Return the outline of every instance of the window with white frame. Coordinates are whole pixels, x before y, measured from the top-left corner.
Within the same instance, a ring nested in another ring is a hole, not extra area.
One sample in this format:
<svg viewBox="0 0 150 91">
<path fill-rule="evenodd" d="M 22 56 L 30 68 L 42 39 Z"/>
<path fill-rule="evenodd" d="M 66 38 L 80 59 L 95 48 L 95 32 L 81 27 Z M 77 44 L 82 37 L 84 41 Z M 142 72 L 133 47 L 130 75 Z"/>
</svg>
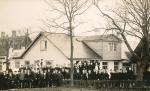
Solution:
<svg viewBox="0 0 150 91">
<path fill-rule="evenodd" d="M 102 62 L 102 69 L 107 69 L 108 67 L 108 62 Z"/>
<path fill-rule="evenodd" d="M 46 51 L 47 49 L 47 40 L 41 40 L 40 45 L 40 50 L 42 51 Z"/>
<path fill-rule="evenodd" d="M 15 61 L 15 66 L 16 68 L 20 68 L 20 62 L 19 61 Z"/>
<path fill-rule="evenodd" d="M 114 70 L 116 73 L 119 69 L 119 62 L 114 62 Z"/>
<path fill-rule="evenodd" d="M 117 49 L 117 43 L 113 42 L 110 42 L 109 45 L 109 51 L 116 51 Z"/>
</svg>

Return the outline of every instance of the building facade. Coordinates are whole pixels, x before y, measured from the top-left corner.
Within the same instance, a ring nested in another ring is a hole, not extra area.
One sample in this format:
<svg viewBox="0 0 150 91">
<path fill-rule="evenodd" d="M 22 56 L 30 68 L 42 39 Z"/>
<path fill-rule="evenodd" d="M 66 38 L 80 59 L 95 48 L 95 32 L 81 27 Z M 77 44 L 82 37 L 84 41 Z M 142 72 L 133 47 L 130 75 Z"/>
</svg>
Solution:
<svg viewBox="0 0 150 91">
<path fill-rule="evenodd" d="M 41 32 L 35 39 L 27 49 L 21 55 L 17 57 L 13 57 L 11 61 L 10 68 L 16 70 L 20 68 L 20 67 L 29 66 L 34 67 L 32 68 L 36 71 L 40 66 L 45 67 L 54 66 L 52 67 L 61 66 L 70 66 L 70 59 L 69 61 L 70 53 L 70 40 L 69 35 L 60 33 L 53 33 Z M 91 49 L 87 46 L 81 41 L 79 41 L 75 38 L 73 39 L 74 45 L 74 61 L 80 61 L 95 60 L 99 60 L 102 58 L 98 55 Z"/>
<path fill-rule="evenodd" d="M 65 66 L 69 66 L 70 64 L 70 59 L 69 61 L 70 53 L 70 40 L 69 35 L 61 33 L 57 33 L 41 32 L 35 39 L 20 56 L 13 57 L 11 60 L 10 68 L 14 70 L 18 70 L 20 67 L 29 66 L 33 68 L 36 71 L 38 67 L 45 67 L 54 66 L 54 67 L 58 66 L 60 67 Z M 98 61 L 100 64 L 100 69 L 102 69 L 113 72 L 118 72 L 125 71 L 127 66 L 123 65 L 129 61 L 127 60 L 122 59 L 122 41 L 117 36 L 110 34 L 112 35 L 93 36 L 81 36 L 75 37 L 73 38 L 74 48 L 74 63 L 78 61 Z"/>
<path fill-rule="evenodd" d="M 108 35 L 94 36 L 92 36 L 86 37 L 81 40 L 87 45 L 87 46 L 93 50 L 99 55 L 103 58 L 100 61 L 100 65 L 101 69 L 106 69 L 112 72 L 117 72 L 126 71 L 126 67 L 127 68 L 124 64 L 125 64 L 129 61 L 127 60 L 125 60 L 122 58 L 122 54 L 123 56 L 124 52 L 122 52 L 122 40 L 120 39 L 116 36 L 112 34 Z"/>
</svg>

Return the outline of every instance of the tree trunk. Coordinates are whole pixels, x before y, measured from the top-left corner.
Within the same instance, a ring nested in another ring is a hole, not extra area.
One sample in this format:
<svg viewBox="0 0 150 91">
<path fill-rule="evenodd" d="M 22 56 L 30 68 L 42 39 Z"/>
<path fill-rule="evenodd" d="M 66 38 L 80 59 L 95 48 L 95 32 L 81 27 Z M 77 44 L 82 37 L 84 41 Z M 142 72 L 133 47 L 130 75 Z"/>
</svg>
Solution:
<svg viewBox="0 0 150 91">
<path fill-rule="evenodd" d="M 74 70 L 73 63 L 73 39 L 71 37 L 71 51 L 70 60 L 71 70 L 70 74 L 71 80 L 71 86 L 75 85 L 74 84 L 73 79 Z"/>
<path fill-rule="evenodd" d="M 143 81 L 144 71 L 145 70 L 144 65 L 138 62 L 137 65 L 137 81 Z"/>
<path fill-rule="evenodd" d="M 136 86 L 139 87 L 144 87 L 143 81 L 145 69 L 145 64 L 144 64 L 140 62 L 138 62 L 137 65 L 137 76 L 136 81 L 137 79 Z"/>
<path fill-rule="evenodd" d="M 9 61 L 8 56 L 9 58 L 9 52 L 10 46 L 9 48 L 10 44 L 9 46 L 9 41 L 10 40 L 6 39 L 7 44 L 6 42 L 6 49 L 7 47 L 6 52 L 7 50 L 6 59 L 6 70 L 9 70 L 9 63 L 10 65 Z"/>
<path fill-rule="evenodd" d="M 70 53 L 71 51 L 70 56 L 70 63 L 71 69 L 70 74 L 71 84 L 70 84 L 73 88 L 74 84 L 73 77 L 74 72 L 73 59 L 73 53 L 74 49 L 73 42 L 73 35 L 72 28 L 72 24 L 71 21 L 69 27 L 70 25 L 70 46 L 71 50 Z"/>
</svg>

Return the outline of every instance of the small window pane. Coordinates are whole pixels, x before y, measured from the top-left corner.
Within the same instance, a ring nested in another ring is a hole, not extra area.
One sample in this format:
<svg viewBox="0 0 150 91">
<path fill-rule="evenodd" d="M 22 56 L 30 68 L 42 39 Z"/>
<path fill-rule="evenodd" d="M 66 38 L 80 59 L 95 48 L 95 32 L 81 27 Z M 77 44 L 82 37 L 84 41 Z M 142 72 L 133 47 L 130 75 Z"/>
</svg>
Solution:
<svg viewBox="0 0 150 91">
<path fill-rule="evenodd" d="M 40 43 L 40 47 L 41 51 L 47 50 L 47 41 L 46 40 L 42 40 Z"/>
<path fill-rule="evenodd" d="M 101 64 L 106 65 L 107 65 L 107 62 L 104 62 Z"/>
</svg>

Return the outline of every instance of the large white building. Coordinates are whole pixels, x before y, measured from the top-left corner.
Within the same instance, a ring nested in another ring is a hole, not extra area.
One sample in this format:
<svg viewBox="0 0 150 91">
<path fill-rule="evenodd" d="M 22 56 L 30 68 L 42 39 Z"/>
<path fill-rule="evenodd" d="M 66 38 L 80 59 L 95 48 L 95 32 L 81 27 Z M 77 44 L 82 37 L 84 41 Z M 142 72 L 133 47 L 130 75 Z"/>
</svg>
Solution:
<svg viewBox="0 0 150 91">
<path fill-rule="evenodd" d="M 19 67 L 24 66 L 31 66 L 35 68 L 35 71 L 38 65 L 44 66 L 42 67 L 51 66 L 69 66 L 70 62 L 69 60 L 70 54 L 70 40 L 69 35 L 61 33 L 57 33 L 41 32 L 35 39 L 21 55 L 16 57 L 12 57 L 10 61 L 10 68 L 14 70 L 19 69 Z M 100 63 L 100 68 L 103 69 L 111 70 L 113 72 L 117 72 L 124 68 L 123 64 L 127 62 L 127 60 L 122 60 L 122 50 L 121 46 L 122 42 L 119 38 L 114 35 L 105 35 L 101 36 L 90 36 L 80 37 L 82 36 L 75 37 L 73 38 L 74 46 L 74 61 L 85 61 L 98 60 Z"/>
<path fill-rule="evenodd" d="M 15 69 L 17 69 L 22 66 L 31 66 L 35 68 L 42 62 L 42 66 L 51 66 L 49 65 L 56 66 L 69 66 L 70 62 L 69 60 L 70 54 L 70 40 L 69 35 L 60 33 L 53 33 L 41 32 L 35 39 L 27 49 L 21 55 L 17 57 L 13 57 L 10 64 L 10 68 Z M 75 38 L 73 39 L 74 43 L 74 60 L 101 60 L 101 57 L 97 54 L 91 49 L 87 46 L 81 41 L 79 41 Z"/>
</svg>

